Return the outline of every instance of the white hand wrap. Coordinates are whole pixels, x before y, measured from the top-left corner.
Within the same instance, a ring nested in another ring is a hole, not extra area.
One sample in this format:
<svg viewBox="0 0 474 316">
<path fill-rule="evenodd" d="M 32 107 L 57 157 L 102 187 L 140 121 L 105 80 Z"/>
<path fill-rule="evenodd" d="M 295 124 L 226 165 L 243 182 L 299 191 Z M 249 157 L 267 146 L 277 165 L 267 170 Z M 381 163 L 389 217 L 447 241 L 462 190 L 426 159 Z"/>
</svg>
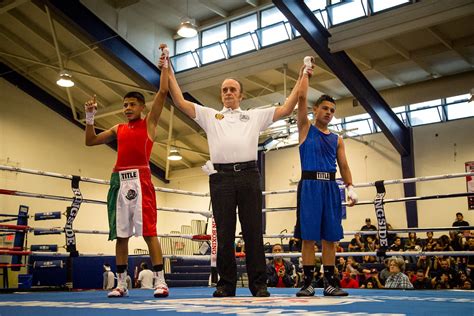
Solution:
<svg viewBox="0 0 474 316">
<path fill-rule="evenodd" d="M 308 56 L 304 57 L 304 63 L 305 67 L 304 69 L 304 73 L 307 74 L 309 73 L 309 69 L 312 69 L 312 58 L 311 56 Z"/>
<path fill-rule="evenodd" d="M 162 50 L 165 56 L 165 57 L 163 65 L 164 68 L 168 68 L 169 66 L 169 61 L 168 63 L 169 57 L 169 51 L 168 47 L 164 47 Z"/>
<path fill-rule="evenodd" d="M 208 160 L 205 165 L 204 165 L 200 168 L 209 176 L 217 172 L 214 168 L 214 167 L 211 161 Z"/>
<path fill-rule="evenodd" d="M 355 203 L 357 203 L 358 199 L 358 196 L 354 189 L 355 188 L 351 185 L 347 186 L 347 192 L 349 199 L 353 201 Z"/>
<path fill-rule="evenodd" d="M 94 108 L 92 112 L 86 111 L 85 113 L 86 117 L 85 120 L 87 125 L 94 125 L 94 118 L 97 111 L 95 108 Z"/>
</svg>

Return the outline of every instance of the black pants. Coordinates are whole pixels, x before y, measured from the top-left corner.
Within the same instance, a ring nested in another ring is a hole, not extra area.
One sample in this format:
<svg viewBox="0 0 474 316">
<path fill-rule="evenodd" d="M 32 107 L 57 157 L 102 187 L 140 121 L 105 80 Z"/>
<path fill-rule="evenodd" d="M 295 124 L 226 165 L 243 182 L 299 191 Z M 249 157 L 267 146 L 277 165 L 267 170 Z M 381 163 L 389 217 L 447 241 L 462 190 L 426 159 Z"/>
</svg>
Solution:
<svg viewBox="0 0 474 316">
<path fill-rule="evenodd" d="M 235 290 L 237 281 L 237 271 L 234 248 L 236 221 L 236 207 L 238 207 L 238 213 L 246 249 L 246 264 L 249 281 L 249 288 L 253 295 L 259 288 L 266 287 L 266 267 L 262 231 L 262 192 L 260 186 L 260 175 L 257 168 L 236 172 L 218 172 L 210 176 L 210 190 L 213 213 L 217 228 L 218 249 L 217 254 L 217 268 L 220 278 L 217 285 L 231 291 Z"/>
</svg>

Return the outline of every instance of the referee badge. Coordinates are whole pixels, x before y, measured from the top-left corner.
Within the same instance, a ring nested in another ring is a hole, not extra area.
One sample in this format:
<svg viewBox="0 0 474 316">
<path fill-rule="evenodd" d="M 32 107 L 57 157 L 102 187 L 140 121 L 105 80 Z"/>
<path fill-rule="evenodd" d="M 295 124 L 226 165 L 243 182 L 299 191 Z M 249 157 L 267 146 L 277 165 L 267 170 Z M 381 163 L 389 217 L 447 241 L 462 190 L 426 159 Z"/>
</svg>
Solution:
<svg viewBox="0 0 474 316">
<path fill-rule="evenodd" d="M 221 113 L 217 113 L 216 112 L 215 117 L 217 120 L 222 120 L 224 117 L 225 116 Z"/>
<path fill-rule="evenodd" d="M 240 115 L 239 119 L 243 122 L 245 122 L 249 121 L 249 115 L 245 114 L 240 114 Z"/>
</svg>

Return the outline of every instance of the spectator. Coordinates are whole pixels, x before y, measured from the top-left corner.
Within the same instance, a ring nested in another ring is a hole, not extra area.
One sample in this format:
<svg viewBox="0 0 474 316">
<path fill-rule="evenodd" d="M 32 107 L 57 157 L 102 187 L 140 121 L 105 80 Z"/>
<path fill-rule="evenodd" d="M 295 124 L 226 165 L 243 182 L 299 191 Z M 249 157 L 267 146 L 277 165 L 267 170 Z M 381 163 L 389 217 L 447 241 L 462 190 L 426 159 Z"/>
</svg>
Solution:
<svg viewBox="0 0 474 316">
<path fill-rule="evenodd" d="M 466 281 L 472 283 L 470 279 L 469 279 L 464 271 L 459 271 L 457 281 L 455 287 L 456 288 L 462 289 Z"/>
<path fill-rule="evenodd" d="M 385 283 L 387 279 L 390 275 L 389 263 L 389 259 L 388 258 L 384 260 L 384 263 L 385 267 L 381 270 L 379 274 L 379 278 L 382 284 L 386 284 Z"/>
<path fill-rule="evenodd" d="M 401 242 L 401 238 L 400 237 L 396 237 L 393 244 L 390 247 L 390 251 L 403 251 L 403 247 Z"/>
<path fill-rule="evenodd" d="M 423 245 L 423 250 L 426 251 L 433 251 L 435 247 L 436 243 L 436 241 L 433 237 L 433 232 L 429 231 L 425 233 L 427 237 Z"/>
<path fill-rule="evenodd" d="M 375 252 L 377 251 L 377 247 L 374 236 L 372 235 L 367 235 L 365 238 L 365 245 L 364 247 L 366 251 L 371 252 Z M 363 262 L 366 263 L 373 263 L 377 261 L 377 258 L 374 256 L 364 256 L 363 258 Z"/>
<path fill-rule="evenodd" d="M 344 248 L 341 246 L 339 241 L 335 242 L 336 253 L 337 252 L 344 252 Z"/>
<path fill-rule="evenodd" d="M 370 273 L 367 274 L 365 282 L 359 287 L 364 288 L 374 288 L 376 289 L 383 288 L 383 286 L 378 276 L 378 272 L 377 269 L 373 268 L 375 269 L 371 269 Z"/>
<path fill-rule="evenodd" d="M 154 272 L 149 269 L 147 264 L 146 262 L 142 262 L 140 266 L 141 267 L 141 271 L 139 272 L 136 287 L 139 288 L 150 289 L 154 288 Z"/>
<path fill-rule="evenodd" d="M 371 224 L 371 220 L 370 218 L 366 218 L 365 221 L 365 225 L 361 227 L 360 231 L 375 231 L 378 229 L 373 225 Z"/>
<path fill-rule="evenodd" d="M 403 273 L 405 269 L 405 263 L 403 259 L 398 257 L 390 257 L 389 262 L 390 275 L 387 279 L 385 283 L 385 288 L 408 289 L 414 288 L 410 282 L 407 276 Z"/>
<path fill-rule="evenodd" d="M 448 275 L 449 274 L 443 273 L 441 275 L 436 277 L 432 279 L 432 285 L 434 289 L 449 289 L 453 288 Z"/>
<path fill-rule="evenodd" d="M 294 287 L 295 283 L 294 267 L 292 263 L 284 259 L 280 256 L 275 255 L 271 261 L 267 265 L 266 271 L 268 280 L 267 281 L 267 285 L 270 287 L 281 287 L 279 288 L 288 287 Z M 278 254 L 283 252 L 283 248 L 281 244 L 275 244 L 272 248 L 272 254 Z"/>
<path fill-rule="evenodd" d="M 467 261 L 467 270 L 468 268 L 471 272 L 471 278 L 474 274 L 474 256 L 468 256 Z M 474 238 L 470 238 L 467 243 L 465 247 L 465 250 L 468 251 L 474 251 Z"/>
<path fill-rule="evenodd" d="M 354 235 L 354 237 L 350 242 L 348 246 L 348 251 L 351 252 L 361 252 L 365 250 L 364 246 L 364 242 L 359 232 Z M 362 258 L 360 257 L 356 257 L 358 258 L 354 261 L 361 262 L 362 262 Z"/>
<path fill-rule="evenodd" d="M 464 283 L 462 287 L 462 289 L 467 290 L 472 290 L 472 281 L 468 280 L 467 280 L 465 281 L 464 282 Z"/>
<path fill-rule="evenodd" d="M 301 252 L 301 249 L 302 243 L 300 239 L 293 237 L 289 239 L 289 251 L 292 252 Z"/>
<path fill-rule="evenodd" d="M 437 251 L 453 251 L 453 249 L 450 244 L 451 241 L 448 235 L 443 235 L 439 237 L 435 246 L 434 245 L 434 250 Z"/>
<path fill-rule="evenodd" d="M 415 289 L 431 289 L 431 283 L 429 279 L 427 278 L 425 273 L 424 270 L 420 269 L 418 269 L 416 273 L 416 279 L 413 283 L 414 290 Z"/>
<path fill-rule="evenodd" d="M 429 275 L 431 270 L 432 270 L 432 258 L 424 255 L 423 256 L 419 256 L 418 259 L 416 266 L 418 270 L 423 270 L 425 275 L 427 276 Z"/>
<path fill-rule="evenodd" d="M 420 238 L 417 238 L 417 236 L 415 232 L 410 232 L 408 236 L 408 239 L 405 241 L 404 248 L 405 251 L 414 251 L 416 250 L 416 246 L 420 246 L 420 251 L 421 249 L 421 242 Z"/>
<path fill-rule="evenodd" d="M 357 277 L 356 273 L 344 272 L 342 274 L 343 276 L 342 281 L 341 279 L 340 284 L 341 288 L 359 288 L 359 282 L 357 281 Z"/>
<path fill-rule="evenodd" d="M 455 227 L 465 226 L 469 226 L 469 223 L 463 219 L 463 214 L 461 212 L 457 212 L 459 213 L 456 213 L 456 220 L 457 221 L 453 222 L 452 226 Z"/>
<path fill-rule="evenodd" d="M 395 240 L 398 236 L 396 233 L 389 233 L 387 234 L 388 244 L 391 245 L 393 244 Z M 393 228 L 391 224 L 387 223 L 386 226 L 388 231 L 392 231 L 393 229 Z"/>
<path fill-rule="evenodd" d="M 110 264 L 106 263 L 103 266 L 103 272 L 104 270 L 103 277 L 103 289 L 105 290 L 109 290 L 113 289 L 115 284 L 115 280 L 113 272 L 111 272 L 111 268 Z"/>
<path fill-rule="evenodd" d="M 453 268 L 450 267 L 450 258 L 443 258 L 435 257 L 432 276 L 433 276 L 432 282 L 433 288 L 437 288 L 436 286 L 441 282 L 441 288 L 453 288 L 457 277 L 456 272 Z M 445 275 L 445 277 L 442 276 Z"/>
</svg>

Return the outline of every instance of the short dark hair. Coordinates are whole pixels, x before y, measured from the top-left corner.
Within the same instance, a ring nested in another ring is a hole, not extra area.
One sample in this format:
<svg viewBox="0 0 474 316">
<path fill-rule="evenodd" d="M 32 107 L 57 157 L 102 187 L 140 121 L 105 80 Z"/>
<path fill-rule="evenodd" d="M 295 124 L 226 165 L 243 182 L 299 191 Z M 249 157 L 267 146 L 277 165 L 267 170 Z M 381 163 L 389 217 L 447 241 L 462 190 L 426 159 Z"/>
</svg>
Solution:
<svg viewBox="0 0 474 316">
<path fill-rule="evenodd" d="M 318 98 L 314 104 L 314 106 L 318 107 L 322 102 L 326 101 L 334 104 L 335 106 L 336 104 L 335 100 L 331 96 L 324 94 Z"/>
<path fill-rule="evenodd" d="M 279 243 L 277 243 L 272 246 L 272 250 L 275 248 L 273 247 L 280 246 L 282 249 L 283 251 L 283 245 Z"/>
<path fill-rule="evenodd" d="M 235 78 L 232 77 L 224 79 L 224 81 L 227 80 L 233 80 L 237 82 L 238 82 L 238 83 L 240 87 L 240 93 L 243 94 L 244 92 L 244 90 L 243 85 L 241 81 Z"/>
<path fill-rule="evenodd" d="M 130 98 L 135 98 L 140 102 L 143 104 L 145 104 L 145 98 L 143 94 L 139 92 L 135 91 L 131 91 L 124 95 L 123 99 Z"/>
<path fill-rule="evenodd" d="M 141 266 L 142 269 L 148 269 L 148 264 L 146 262 L 142 262 L 140 266 Z"/>
<path fill-rule="evenodd" d="M 460 212 L 458 212 L 457 211 L 456 216 L 461 215 L 462 216 L 464 215 Z"/>
</svg>

